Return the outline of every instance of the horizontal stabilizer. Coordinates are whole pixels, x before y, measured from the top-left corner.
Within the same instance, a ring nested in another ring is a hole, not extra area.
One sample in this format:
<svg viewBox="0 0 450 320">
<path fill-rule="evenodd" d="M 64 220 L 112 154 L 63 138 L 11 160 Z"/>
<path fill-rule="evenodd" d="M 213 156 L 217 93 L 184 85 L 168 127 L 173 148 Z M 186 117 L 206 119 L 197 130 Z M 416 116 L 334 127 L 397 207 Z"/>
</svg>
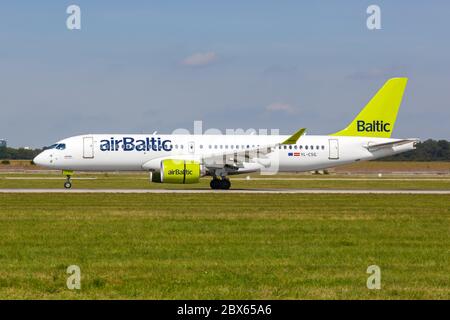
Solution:
<svg viewBox="0 0 450 320">
<path fill-rule="evenodd" d="M 417 139 L 401 139 L 403 140 L 398 140 L 382 143 L 371 143 L 370 141 L 366 147 L 369 151 L 373 151 L 385 148 L 390 148 L 402 145 L 409 143 L 417 143 L 421 140 Z"/>
</svg>

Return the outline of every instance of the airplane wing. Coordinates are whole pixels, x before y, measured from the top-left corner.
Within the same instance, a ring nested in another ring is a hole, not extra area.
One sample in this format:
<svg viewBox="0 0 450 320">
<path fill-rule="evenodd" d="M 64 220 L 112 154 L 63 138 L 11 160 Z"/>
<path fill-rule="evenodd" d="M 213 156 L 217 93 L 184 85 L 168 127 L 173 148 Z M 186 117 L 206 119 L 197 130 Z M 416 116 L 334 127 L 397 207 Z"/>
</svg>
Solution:
<svg viewBox="0 0 450 320">
<path fill-rule="evenodd" d="M 201 162 L 209 171 L 224 170 L 229 173 L 235 173 L 240 169 L 246 167 L 250 171 L 256 171 L 261 168 L 267 155 L 280 145 L 289 144 L 295 144 L 301 136 L 305 133 L 306 129 L 302 128 L 295 133 L 283 142 L 260 145 L 254 148 L 250 148 L 243 150 L 228 151 L 205 155 L 198 154 L 192 155 L 185 154 L 181 155 L 169 156 L 153 159 L 143 164 L 142 168 L 146 170 L 151 170 L 159 167 L 162 160 L 167 159 L 192 160 Z M 260 164 L 249 165 L 254 159 L 260 159 Z"/>
<path fill-rule="evenodd" d="M 260 145 L 255 148 L 251 148 L 243 150 L 236 151 L 224 152 L 219 153 L 210 155 L 203 157 L 203 161 L 205 165 L 208 169 L 219 169 L 224 168 L 230 171 L 236 171 L 240 168 L 243 168 L 245 163 L 251 162 L 254 159 L 262 159 L 267 158 L 268 154 L 274 151 L 274 149 L 280 145 L 291 144 L 295 144 L 299 139 L 305 132 L 307 128 L 302 128 L 291 136 L 283 142 L 264 145 Z"/>
<path fill-rule="evenodd" d="M 365 147 L 370 151 L 381 150 L 379 149 L 387 148 L 391 148 L 397 146 L 398 146 L 409 143 L 416 143 L 420 141 L 419 139 L 400 139 L 402 140 L 398 140 L 382 143 L 373 143 L 369 142 Z"/>
<path fill-rule="evenodd" d="M 286 140 L 280 144 L 296 144 L 296 143 L 301 136 L 306 132 L 306 128 L 302 128 L 299 130 Z"/>
</svg>

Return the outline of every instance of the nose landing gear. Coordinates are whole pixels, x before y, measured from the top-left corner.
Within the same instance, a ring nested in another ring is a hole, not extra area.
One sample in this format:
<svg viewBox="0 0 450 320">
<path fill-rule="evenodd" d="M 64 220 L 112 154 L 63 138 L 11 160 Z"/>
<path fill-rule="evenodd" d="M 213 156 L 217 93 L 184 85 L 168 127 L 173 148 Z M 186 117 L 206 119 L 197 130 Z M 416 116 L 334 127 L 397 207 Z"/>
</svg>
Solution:
<svg viewBox="0 0 450 320">
<path fill-rule="evenodd" d="M 69 177 L 68 175 L 67 180 L 64 184 L 64 188 L 69 189 L 73 186 L 72 185 L 70 179 L 70 175 Z"/>
<path fill-rule="evenodd" d="M 210 185 L 211 189 L 219 189 L 226 190 L 230 189 L 231 185 L 231 184 L 230 180 L 226 177 L 218 178 L 219 177 L 215 177 L 211 180 Z"/>
<path fill-rule="evenodd" d="M 71 178 L 71 177 L 73 173 L 73 171 L 65 171 L 64 169 L 63 174 L 64 175 L 66 175 L 66 180 L 64 184 L 64 188 L 69 189 L 72 187 Z"/>
</svg>

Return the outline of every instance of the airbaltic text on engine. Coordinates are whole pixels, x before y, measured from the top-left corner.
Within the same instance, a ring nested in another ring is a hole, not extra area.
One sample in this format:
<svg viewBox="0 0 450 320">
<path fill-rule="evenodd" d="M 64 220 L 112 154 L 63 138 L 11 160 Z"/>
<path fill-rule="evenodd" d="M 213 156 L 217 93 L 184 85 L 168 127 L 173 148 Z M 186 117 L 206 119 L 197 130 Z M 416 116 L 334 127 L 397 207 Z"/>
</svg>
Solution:
<svg viewBox="0 0 450 320">
<path fill-rule="evenodd" d="M 124 151 L 172 151 L 171 140 L 161 140 L 161 138 L 153 138 L 137 139 L 137 140 L 131 137 L 124 137 L 121 139 L 116 139 L 112 137 L 108 140 L 100 140 L 100 151 L 119 151 L 120 149 Z"/>
<path fill-rule="evenodd" d="M 188 169 L 183 170 L 179 169 L 175 169 L 173 170 L 169 170 L 167 173 L 170 175 L 192 175 L 193 173 L 193 171 L 191 170 L 186 170 Z"/>
</svg>

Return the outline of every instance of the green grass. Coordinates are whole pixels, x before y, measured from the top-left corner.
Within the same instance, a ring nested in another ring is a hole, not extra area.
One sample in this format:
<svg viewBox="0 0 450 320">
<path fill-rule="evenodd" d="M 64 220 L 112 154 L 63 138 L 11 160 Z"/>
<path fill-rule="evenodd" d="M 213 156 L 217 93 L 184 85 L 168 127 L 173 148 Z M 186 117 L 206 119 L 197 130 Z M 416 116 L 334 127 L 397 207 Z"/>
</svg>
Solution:
<svg viewBox="0 0 450 320">
<path fill-rule="evenodd" d="M 86 298 L 215 299 L 303 299 L 307 298 L 356 299 L 450 299 L 450 261 L 449 257 L 450 195 L 293 195 L 199 194 L 0 194 L 0 298 L 82 299 Z M 66 288 L 66 267 L 73 264 L 80 265 L 82 274 L 82 289 L 74 292 Z M 367 267 L 373 264 L 380 265 L 382 274 L 382 290 L 367 290 Z"/>
<path fill-rule="evenodd" d="M 355 162 L 347 165 L 339 166 L 331 170 L 335 170 L 338 172 L 343 172 L 347 171 L 354 172 L 381 172 L 391 171 L 398 172 L 430 172 L 437 171 L 450 173 L 450 161 L 385 161 L 381 160 Z M 0 169 L 6 170 L 10 169 L 11 170 L 21 169 L 28 170 L 41 170 L 46 168 L 31 164 L 31 160 L 9 160 L 11 164 L 5 165 L 0 163 Z"/>
<path fill-rule="evenodd" d="M 414 190 L 418 189 L 437 190 L 450 190 L 450 176 L 434 176 L 420 177 L 384 175 L 381 179 L 374 175 L 354 175 L 350 176 L 340 175 L 290 175 L 265 176 L 255 175 L 247 181 L 244 176 L 231 176 L 232 189 L 276 188 L 289 189 L 289 188 L 308 189 L 326 188 L 331 189 L 393 189 Z M 172 189 L 209 189 L 210 177 L 202 178 L 199 184 L 185 185 L 174 185 L 150 183 L 147 174 L 125 174 L 98 173 L 96 174 L 75 174 L 73 182 L 73 188 L 105 189 L 157 189 L 161 188 Z M 65 178 L 59 174 L 26 174 L 9 173 L 0 175 L 0 188 L 40 188 L 61 189 Z M 77 177 L 82 178 L 96 178 L 93 180 L 76 180 Z M 287 178 L 301 179 L 303 180 L 281 180 Z M 388 180 L 393 178 L 399 178 L 399 180 Z M 45 178 L 53 178 L 51 180 Z"/>
</svg>

